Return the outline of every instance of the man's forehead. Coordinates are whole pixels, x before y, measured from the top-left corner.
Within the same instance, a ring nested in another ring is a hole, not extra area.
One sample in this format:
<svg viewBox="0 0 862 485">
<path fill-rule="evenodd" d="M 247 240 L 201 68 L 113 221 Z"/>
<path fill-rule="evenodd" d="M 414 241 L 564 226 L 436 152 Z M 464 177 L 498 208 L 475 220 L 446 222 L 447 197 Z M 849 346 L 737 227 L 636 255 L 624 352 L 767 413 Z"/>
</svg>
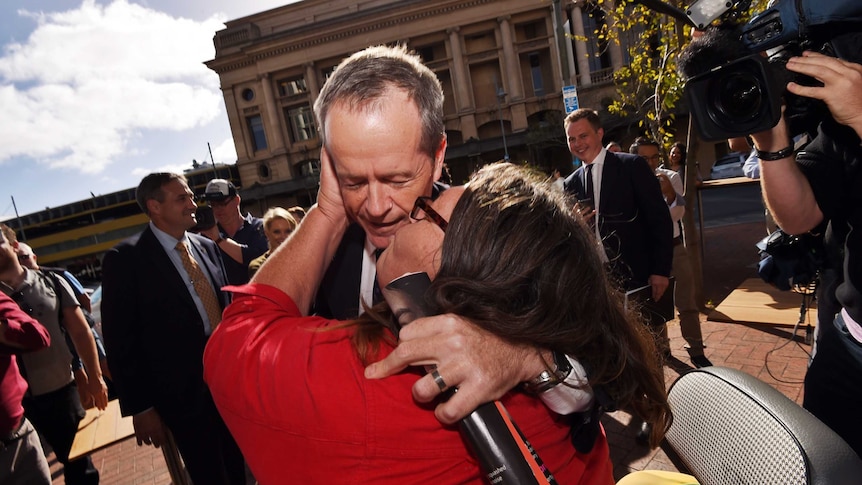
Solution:
<svg viewBox="0 0 862 485">
<path fill-rule="evenodd" d="M 427 154 L 418 150 L 410 156 L 395 156 L 378 158 L 374 157 L 357 163 L 347 160 L 340 159 L 336 156 L 332 157 L 338 177 L 343 178 L 363 177 L 371 173 L 375 178 L 384 179 L 401 177 L 414 178 L 426 173 L 430 174 L 431 165 L 433 161 Z"/>
</svg>

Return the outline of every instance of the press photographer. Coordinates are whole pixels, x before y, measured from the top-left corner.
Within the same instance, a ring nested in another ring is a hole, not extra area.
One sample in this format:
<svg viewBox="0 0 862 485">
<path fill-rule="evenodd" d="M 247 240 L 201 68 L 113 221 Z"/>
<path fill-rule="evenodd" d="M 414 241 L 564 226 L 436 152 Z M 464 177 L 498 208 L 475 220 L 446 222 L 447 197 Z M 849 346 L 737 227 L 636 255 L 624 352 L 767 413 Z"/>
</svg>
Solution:
<svg viewBox="0 0 862 485">
<path fill-rule="evenodd" d="M 848 0 L 825 2 L 783 0 L 747 24 L 741 32 L 749 32 L 752 25 L 762 25 L 763 15 L 768 13 L 779 30 L 776 34 L 784 44 L 814 48 L 821 52 L 806 50 L 785 60 L 783 67 L 791 76 L 791 82 L 763 80 L 776 72 L 772 69 L 741 71 L 735 76 L 727 76 L 728 71 L 703 69 L 711 48 L 717 27 L 710 27 L 704 38 L 694 41 L 683 57 L 689 62 L 681 67 L 691 83 L 708 80 L 688 95 L 700 127 L 712 135 L 727 137 L 742 134 L 723 129 L 722 121 L 740 115 L 738 126 L 748 127 L 760 160 L 763 195 L 778 224 L 789 234 L 825 231 L 826 252 L 833 256 L 836 273 L 834 297 L 840 310 L 828 319 L 821 318 L 815 354 L 805 379 L 804 407 L 831 427 L 862 456 L 862 375 L 862 234 L 862 146 L 862 67 L 859 63 L 862 43 L 862 23 L 843 19 L 860 19 L 862 5 Z M 746 124 L 753 121 L 745 117 L 769 112 L 778 100 L 794 98 L 802 100 L 817 100 L 829 109 L 821 113 L 804 110 L 794 113 L 782 102 L 776 122 L 765 122 L 764 126 Z M 801 151 L 795 152 L 791 140 L 800 128 L 813 133 L 813 140 Z M 744 34 L 740 39 L 744 49 L 774 47 L 775 41 L 755 43 Z M 753 81 L 738 90 L 730 81 Z M 791 115 L 800 117 L 805 122 L 798 126 L 791 123 Z M 735 112 L 731 107 L 744 108 L 749 105 L 750 110 Z M 800 21 L 796 26 L 788 22 L 792 17 Z"/>
</svg>

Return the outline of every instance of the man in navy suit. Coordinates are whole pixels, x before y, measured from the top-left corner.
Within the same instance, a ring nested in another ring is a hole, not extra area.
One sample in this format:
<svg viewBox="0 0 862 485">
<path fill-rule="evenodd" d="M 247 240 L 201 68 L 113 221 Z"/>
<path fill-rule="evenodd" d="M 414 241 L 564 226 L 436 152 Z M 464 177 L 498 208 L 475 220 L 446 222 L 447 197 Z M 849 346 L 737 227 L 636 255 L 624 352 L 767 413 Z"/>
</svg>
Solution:
<svg viewBox="0 0 862 485">
<path fill-rule="evenodd" d="M 167 428 L 173 436 L 193 482 L 197 484 L 245 484 L 245 473 L 242 455 L 218 413 L 203 379 L 202 356 L 208 337 L 221 320 L 221 312 L 228 302 L 228 295 L 220 290 L 226 283 L 225 272 L 218 248 L 208 238 L 185 232 L 196 224 L 194 196 L 182 174 L 154 173 L 145 177 L 138 186 L 136 196 L 139 205 L 150 220 L 149 226 L 140 234 L 119 244 L 105 255 L 103 262 L 103 289 L 102 316 L 105 341 L 110 357 L 108 363 L 114 379 L 123 415 L 132 415 L 138 444 L 151 444 L 158 447 L 165 443 Z"/>
<path fill-rule="evenodd" d="M 597 112 L 589 109 L 580 109 L 568 114 L 564 123 L 570 152 L 583 161 L 583 165 L 569 176 L 563 184 L 566 191 L 575 195 L 585 217 L 595 229 L 610 268 L 628 290 L 650 284 L 653 299 L 658 301 L 668 287 L 672 258 L 672 222 L 655 175 L 643 158 L 635 155 L 608 152 L 602 145 L 603 132 Z"/>
<path fill-rule="evenodd" d="M 652 300 L 657 302 L 668 288 L 673 254 L 672 221 L 657 178 L 645 159 L 636 155 L 610 152 L 603 147 L 602 140 L 604 134 L 597 111 L 588 109 L 578 109 L 567 116 L 564 122 L 570 152 L 583 161 L 583 165 L 569 176 L 564 183 L 565 190 L 575 195 L 578 201 L 577 207 L 595 230 L 600 251 L 605 255 L 609 268 L 627 290 L 649 285 L 652 290 Z M 647 308 L 645 315 L 656 336 L 657 346 L 663 354 L 669 355 L 666 324 L 663 317 Z M 650 432 L 647 422 L 642 422 L 637 438 L 640 443 L 647 442 Z"/>
</svg>

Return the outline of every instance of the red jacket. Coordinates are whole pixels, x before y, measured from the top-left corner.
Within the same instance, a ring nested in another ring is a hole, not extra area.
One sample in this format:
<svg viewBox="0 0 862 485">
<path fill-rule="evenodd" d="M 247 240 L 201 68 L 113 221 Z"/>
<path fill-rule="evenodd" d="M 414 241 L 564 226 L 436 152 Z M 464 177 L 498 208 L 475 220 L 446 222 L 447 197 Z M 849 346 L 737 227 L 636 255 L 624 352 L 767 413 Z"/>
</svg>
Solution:
<svg viewBox="0 0 862 485">
<path fill-rule="evenodd" d="M 240 287 L 217 330 L 211 336 L 204 355 L 205 377 L 222 417 L 238 443 L 255 477 L 264 485 L 285 483 L 424 484 L 433 485 L 483 483 L 479 468 L 455 428 L 446 428 L 435 419 L 432 407 L 418 404 L 412 400 L 411 387 L 425 370 L 418 369 L 380 380 L 366 380 L 364 370 L 350 342 L 352 329 L 319 331 L 336 321 L 301 315 L 291 298 L 273 287 L 254 284 Z M 606 439 L 602 434 L 590 455 L 576 453 L 569 440 L 569 426 L 536 399 L 515 391 L 502 398 L 502 402 L 560 484 L 614 484 Z M 388 347 L 382 350 L 381 358 L 392 350 Z"/>
</svg>

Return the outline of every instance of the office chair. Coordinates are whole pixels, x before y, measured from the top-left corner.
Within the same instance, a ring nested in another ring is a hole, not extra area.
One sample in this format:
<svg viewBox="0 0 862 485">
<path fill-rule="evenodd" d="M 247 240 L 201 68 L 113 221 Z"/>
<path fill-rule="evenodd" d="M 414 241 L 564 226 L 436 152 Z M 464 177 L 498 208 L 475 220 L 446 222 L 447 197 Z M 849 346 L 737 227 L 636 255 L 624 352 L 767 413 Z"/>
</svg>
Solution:
<svg viewBox="0 0 862 485">
<path fill-rule="evenodd" d="M 800 406 L 769 385 L 739 370 L 721 367 L 707 367 L 688 372 L 677 379 L 669 390 L 669 400 L 673 413 L 673 422 L 666 435 L 669 456 L 676 455 L 684 467 L 703 485 L 733 485 L 737 484 L 766 485 L 825 485 L 862 484 L 862 460 L 836 433 Z"/>
</svg>

